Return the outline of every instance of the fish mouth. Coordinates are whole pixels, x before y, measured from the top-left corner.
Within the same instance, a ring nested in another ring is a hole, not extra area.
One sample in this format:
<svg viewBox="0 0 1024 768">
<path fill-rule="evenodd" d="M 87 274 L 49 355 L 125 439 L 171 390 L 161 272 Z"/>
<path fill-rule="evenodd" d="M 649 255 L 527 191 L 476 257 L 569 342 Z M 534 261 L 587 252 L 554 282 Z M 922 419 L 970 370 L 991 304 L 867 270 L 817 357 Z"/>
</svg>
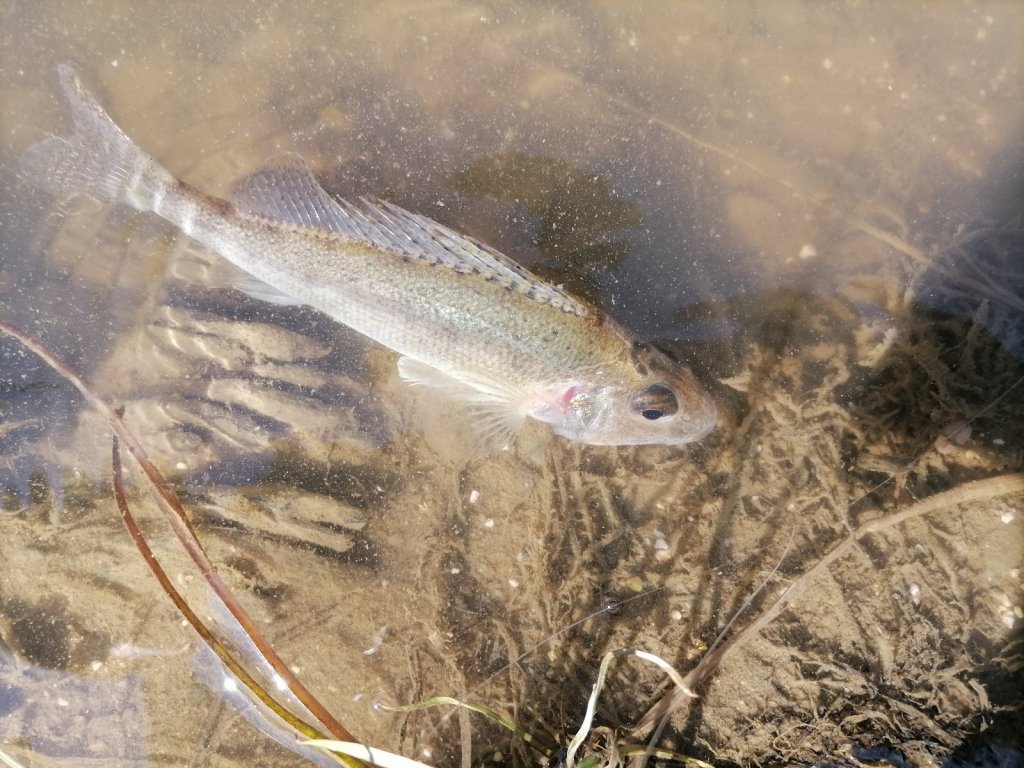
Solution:
<svg viewBox="0 0 1024 768">
<path fill-rule="evenodd" d="M 695 415 L 687 420 L 688 424 L 687 436 L 679 443 L 687 443 L 699 441 L 713 431 L 717 423 L 718 412 L 716 404 L 709 396 L 705 395 Z"/>
</svg>

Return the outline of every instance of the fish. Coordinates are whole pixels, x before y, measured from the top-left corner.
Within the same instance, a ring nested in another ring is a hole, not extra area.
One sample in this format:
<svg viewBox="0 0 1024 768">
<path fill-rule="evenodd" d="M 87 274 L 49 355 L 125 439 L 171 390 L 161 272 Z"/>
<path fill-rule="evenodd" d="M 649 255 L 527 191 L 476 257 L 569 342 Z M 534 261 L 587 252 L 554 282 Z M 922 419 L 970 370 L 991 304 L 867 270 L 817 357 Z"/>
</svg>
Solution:
<svg viewBox="0 0 1024 768">
<path fill-rule="evenodd" d="M 176 178 L 118 127 L 69 64 L 56 68 L 76 131 L 70 137 L 52 136 L 29 147 L 21 154 L 21 168 L 28 182 L 65 200 L 79 195 L 156 214 L 248 274 L 246 292 L 262 300 L 289 305 L 308 305 L 396 352 L 399 377 L 446 400 L 468 419 L 472 432 L 484 445 L 508 447 L 529 418 L 547 424 L 558 437 L 593 445 L 687 444 L 705 437 L 716 424 L 716 404 L 689 369 L 657 347 L 640 340 L 600 309 L 541 279 L 490 246 L 395 204 L 367 197 L 354 202 L 336 199 L 320 186 L 302 157 L 294 153 L 278 156 L 240 182 L 229 200 L 211 196 Z"/>
</svg>

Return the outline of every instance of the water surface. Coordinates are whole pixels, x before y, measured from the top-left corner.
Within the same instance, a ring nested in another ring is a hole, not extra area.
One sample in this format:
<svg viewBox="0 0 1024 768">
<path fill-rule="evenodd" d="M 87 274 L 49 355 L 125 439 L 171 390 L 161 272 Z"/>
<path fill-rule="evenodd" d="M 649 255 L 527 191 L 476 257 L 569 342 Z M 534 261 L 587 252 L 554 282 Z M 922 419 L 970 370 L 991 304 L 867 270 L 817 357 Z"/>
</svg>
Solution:
<svg viewBox="0 0 1024 768">
<path fill-rule="evenodd" d="M 686 673 L 776 564 L 768 594 L 796 578 L 857 525 L 895 510 L 894 483 L 869 491 L 898 473 L 902 503 L 1022 470 L 1022 291 L 1022 13 L 1013 2 L 907 5 L 865 3 L 581 4 L 410 2 L 380 4 L 7 3 L 1 34 L 0 318 L 45 341 L 114 406 L 180 492 L 214 561 L 282 653 L 339 719 L 366 742 L 440 764 L 537 756 L 487 720 L 441 708 L 401 716 L 373 711 L 374 700 L 403 705 L 441 694 L 486 703 L 548 739 L 577 727 L 604 652 L 628 645 L 660 654 Z M 299 152 L 332 194 L 380 196 L 479 238 L 595 302 L 642 337 L 668 345 L 710 385 L 723 413 L 717 432 L 695 447 L 615 449 L 572 446 L 533 428 L 508 453 L 467 457 L 449 414 L 424 403 L 393 377 L 393 357 L 309 310 L 269 307 L 231 290 L 232 271 L 158 219 L 82 201 L 55 202 L 18 178 L 17 157 L 28 144 L 69 129 L 54 66 L 71 61 L 125 130 L 181 179 L 219 196 L 279 152 Z M 91 760 L 103 765 L 196 765 L 303 764 L 248 723 L 196 638 L 156 586 L 120 524 L 109 486 L 110 430 L 59 377 L 12 341 L 0 339 L 0 675 L 0 749 L 27 764 Z M 698 703 L 672 721 L 665 744 L 705 759 L 741 762 L 835 759 L 847 748 L 928 741 L 939 758 L 976 738 L 1011 741 L 1015 723 L 986 709 L 1015 703 L 1011 633 L 1019 625 L 1022 491 L 944 510 L 871 539 L 705 685 Z M 610 676 L 598 721 L 617 728 L 634 724 L 667 684 L 658 671 L 625 664 Z M 207 593 L 134 481 L 130 495 L 168 568 L 206 616 Z M 972 435 L 936 444 L 945 429 L 971 419 Z"/>
</svg>

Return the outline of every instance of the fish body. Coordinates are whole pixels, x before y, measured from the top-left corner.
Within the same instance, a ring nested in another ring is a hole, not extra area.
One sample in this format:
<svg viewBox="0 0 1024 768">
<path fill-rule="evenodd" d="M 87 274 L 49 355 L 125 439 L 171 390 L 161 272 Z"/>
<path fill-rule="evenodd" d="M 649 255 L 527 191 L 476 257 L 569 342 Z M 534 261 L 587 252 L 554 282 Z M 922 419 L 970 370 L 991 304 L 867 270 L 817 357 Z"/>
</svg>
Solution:
<svg viewBox="0 0 1024 768">
<path fill-rule="evenodd" d="M 115 124 L 69 66 L 58 67 L 77 131 L 71 138 L 52 137 L 27 149 L 21 160 L 30 182 L 61 196 L 80 194 L 156 213 L 249 274 L 255 280 L 247 292 L 270 301 L 308 305 L 399 353 L 399 374 L 409 382 L 430 387 L 456 403 L 464 403 L 485 441 L 506 444 L 527 417 L 547 422 L 558 435 L 591 444 L 691 443 L 714 428 L 716 407 L 687 368 L 639 341 L 601 311 L 541 280 L 491 248 L 428 219 L 384 202 L 335 200 L 322 189 L 298 155 L 283 156 L 247 179 L 231 202 L 210 196 L 175 178 L 137 145 Z"/>
</svg>

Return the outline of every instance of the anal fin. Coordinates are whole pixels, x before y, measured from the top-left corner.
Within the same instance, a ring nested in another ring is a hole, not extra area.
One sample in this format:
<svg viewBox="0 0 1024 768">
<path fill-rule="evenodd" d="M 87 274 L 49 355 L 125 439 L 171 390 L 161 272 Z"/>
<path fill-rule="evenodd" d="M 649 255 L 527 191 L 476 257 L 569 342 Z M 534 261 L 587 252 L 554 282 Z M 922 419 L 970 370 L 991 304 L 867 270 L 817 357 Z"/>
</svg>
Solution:
<svg viewBox="0 0 1024 768">
<path fill-rule="evenodd" d="M 244 275 L 233 281 L 232 286 L 243 293 L 255 299 L 268 303 L 280 306 L 300 306 L 304 303 L 268 284 L 252 276 Z"/>
</svg>

